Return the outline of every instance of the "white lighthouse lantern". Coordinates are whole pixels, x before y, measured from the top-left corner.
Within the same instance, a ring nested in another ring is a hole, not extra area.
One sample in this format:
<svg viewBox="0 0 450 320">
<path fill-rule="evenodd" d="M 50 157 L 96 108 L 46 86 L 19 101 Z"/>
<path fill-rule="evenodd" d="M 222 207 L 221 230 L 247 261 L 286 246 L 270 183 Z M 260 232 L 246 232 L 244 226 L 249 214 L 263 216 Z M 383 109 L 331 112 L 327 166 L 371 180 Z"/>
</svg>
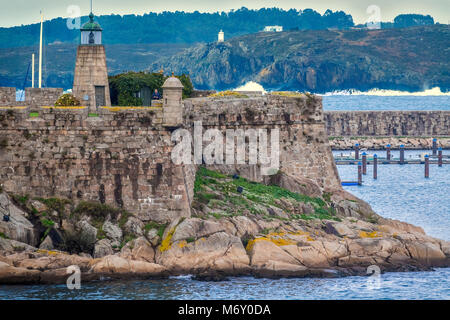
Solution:
<svg viewBox="0 0 450 320">
<path fill-rule="evenodd" d="M 102 43 L 102 29 L 100 25 L 96 22 L 94 22 L 94 14 L 91 12 L 89 16 L 90 20 L 90 21 L 83 25 L 80 31 L 81 31 L 81 44 L 84 45 L 101 45 Z"/>
</svg>

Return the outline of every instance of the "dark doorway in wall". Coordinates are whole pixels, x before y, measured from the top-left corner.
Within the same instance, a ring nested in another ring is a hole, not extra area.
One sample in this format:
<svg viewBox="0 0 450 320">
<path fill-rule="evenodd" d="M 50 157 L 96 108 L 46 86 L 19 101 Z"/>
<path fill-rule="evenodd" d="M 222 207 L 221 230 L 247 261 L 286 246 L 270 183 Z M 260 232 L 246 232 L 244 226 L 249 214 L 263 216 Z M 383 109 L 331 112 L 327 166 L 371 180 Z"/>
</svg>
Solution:
<svg viewBox="0 0 450 320">
<path fill-rule="evenodd" d="M 105 87 L 103 86 L 95 86 L 95 95 L 96 107 L 103 106 L 105 106 Z"/>
<path fill-rule="evenodd" d="M 143 105 L 144 106 L 150 106 L 151 104 L 151 94 L 152 96 L 151 90 L 149 87 L 145 86 L 140 91 L 140 98 L 142 99 Z"/>
</svg>

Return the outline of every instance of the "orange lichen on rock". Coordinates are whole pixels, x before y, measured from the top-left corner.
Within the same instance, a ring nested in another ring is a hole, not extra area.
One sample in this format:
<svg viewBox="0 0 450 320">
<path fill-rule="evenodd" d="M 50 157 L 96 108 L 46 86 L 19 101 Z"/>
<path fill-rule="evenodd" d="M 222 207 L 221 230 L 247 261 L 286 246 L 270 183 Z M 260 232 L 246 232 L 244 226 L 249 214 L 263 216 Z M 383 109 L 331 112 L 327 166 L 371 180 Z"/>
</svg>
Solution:
<svg viewBox="0 0 450 320">
<path fill-rule="evenodd" d="M 186 240 L 183 240 L 179 242 L 178 245 L 180 248 L 183 248 L 187 246 L 188 244 Z"/>
<path fill-rule="evenodd" d="M 360 231 L 359 234 L 360 237 L 363 238 L 378 238 L 384 236 L 380 233 L 377 232 L 379 231 L 374 231 L 370 232 Z"/>
<path fill-rule="evenodd" d="M 61 252 L 48 250 L 46 250 L 40 249 L 35 252 L 49 255 L 53 255 L 53 256 L 57 255 L 62 254 Z"/>
<path fill-rule="evenodd" d="M 169 250 L 171 246 L 171 240 L 176 228 L 175 226 L 174 228 L 172 228 L 164 239 L 162 240 L 160 248 L 159 247 L 160 252 L 163 252 Z"/>
<path fill-rule="evenodd" d="M 254 244 L 259 241 L 269 241 L 273 243 L 278 246 L 293 245 L 297 244 L 297 242 L 292 240 L 283 238 L 286 234 L 287 233 L 281 232 L 278 233 L 274 232 L 262 237 L 258 237 L 253 239 L 249 241 L 246 247 L 246 250 L 249 251 L 253 248 Z"/>
</svg>

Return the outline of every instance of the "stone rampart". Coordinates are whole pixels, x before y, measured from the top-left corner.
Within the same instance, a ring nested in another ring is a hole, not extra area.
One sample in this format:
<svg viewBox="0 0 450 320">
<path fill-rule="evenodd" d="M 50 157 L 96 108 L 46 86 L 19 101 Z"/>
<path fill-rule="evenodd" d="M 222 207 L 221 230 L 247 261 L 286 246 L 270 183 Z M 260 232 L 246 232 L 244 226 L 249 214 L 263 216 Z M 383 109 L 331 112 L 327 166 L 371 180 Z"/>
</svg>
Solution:
<svg viewBox="0 0 450 320">
<path fill-rule="evenodd" d="M 25 101 L 16 101 L 16 88 L 12 87 L 0 87 L 0 107 L 12 107 L 17 106 L 34 107 L 49 106 L 53 106 L 57 100 L 63 93 L 63 88 L 25 88 L 25 94 L 24 92 Z"/>
<path fill-rule="evenodd" d="M 54 197 L 70 199 L 74 201 L 98 201 L 125 209 L 138 215 L 141 220 L 170 221 L 177 217 L 190 215 L 190 206 L 193 196 L 196 164 L 174 164 L 170 156 L 175 144 L 172 140 L 172 133 L 175 128 L 165 126 L 163 108 L 133 107 L 110 107 L 100 108 L 97 114 L 88 113 L 86 107 L 41 108 L 21 108 L 0 109 L 0 176 L 2 188 L 9 193 L 47 198 Z M 202 121 L 203 129 L 216 128 L 224 132 L 228 129 L 279 129 L 280 157 L 280 170 L 295 177 L 315 180 L 325 189 L 340 189 L 340 183 L 326 135 L 320 97 L 291 98 L 267 96 L 258 98 L 213 100 L 201 98 L 184 100 L 182 104 L 184 114 L 182 127 L 191 131 L 195 121 Z M 219 165 L 219 170 L 232 172 L 238 168 L 241 175 L 257 180 L 261 179 L 258 165 L 249 165 L 239 168 L 235 166 Z"/>
<path fill-rule="evenodd" d="M 431 137 L 434 136 L 450 136 L 450 111 L 329 111 L 324 113 L 324 117 L 328 135 L 333 137 L 352 136 L 414 136 L 418 137 L 425 136 Z"/>
</svg>

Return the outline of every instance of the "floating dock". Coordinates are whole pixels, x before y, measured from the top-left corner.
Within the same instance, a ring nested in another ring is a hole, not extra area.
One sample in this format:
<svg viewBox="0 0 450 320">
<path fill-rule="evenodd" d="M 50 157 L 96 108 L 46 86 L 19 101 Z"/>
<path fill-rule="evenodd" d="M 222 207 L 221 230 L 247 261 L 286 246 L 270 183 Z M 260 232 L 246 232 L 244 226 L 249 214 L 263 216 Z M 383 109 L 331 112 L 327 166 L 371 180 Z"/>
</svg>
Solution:
<svg viewBox="0 0 450 320">
<path fill-rule="evenodd" d="M 349 186 L 362 185 L 362 183 L 360 183 L 357 181 L 342 181 L 341 184 L 343 186 Z"/>
</svg>

